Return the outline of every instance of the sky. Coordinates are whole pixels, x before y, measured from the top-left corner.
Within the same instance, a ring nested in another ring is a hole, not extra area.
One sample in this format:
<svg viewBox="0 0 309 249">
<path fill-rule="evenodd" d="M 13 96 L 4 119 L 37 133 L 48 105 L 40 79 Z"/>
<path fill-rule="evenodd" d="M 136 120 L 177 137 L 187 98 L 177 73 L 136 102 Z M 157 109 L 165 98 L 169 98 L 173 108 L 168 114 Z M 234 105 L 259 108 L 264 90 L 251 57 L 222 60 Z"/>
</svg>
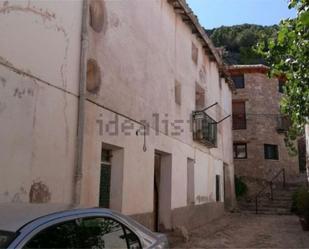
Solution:
<svg viewBox="0 0 309 249">
<path fill-rule="evenodd" d="M 187 2 L 198 17 L 201 24 L 207 29 L 218 27 L 223 25 L 228 26 L 246 23 L 264 25 L 269 25 L 278 24 L 283 19 L 296 16 L 296 10 L 288 10 L 288 0 L 187 0 Z"/>
</svg>

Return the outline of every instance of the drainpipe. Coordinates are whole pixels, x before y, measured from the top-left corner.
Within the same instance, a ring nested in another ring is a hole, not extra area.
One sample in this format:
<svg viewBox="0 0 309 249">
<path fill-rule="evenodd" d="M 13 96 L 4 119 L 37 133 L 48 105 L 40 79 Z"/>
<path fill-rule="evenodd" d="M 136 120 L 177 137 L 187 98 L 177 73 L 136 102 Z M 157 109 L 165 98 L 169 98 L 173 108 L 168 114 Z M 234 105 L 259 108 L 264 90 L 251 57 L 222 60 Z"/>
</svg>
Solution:
<svg viewBox="0 0 309 249">
<path fill-rule="evenodd" d="M 82 16 L 81 39 L 80 69 L 79 89 L 78 112 L 77 135 L 76 149 L 75 160 L 75 170 L 74 175 L 72 205 L 76 206 L 80 205 L 81 199 L 82 180 L 83 162 L 83 151 L 84 137 L 85 115 L 85 102 L 86 98 L 85 93 L 86 89 L 87 61 L 88 39 L 88 15 L 89 11 L 88 0 L 83 0 Z"/>
</svg>

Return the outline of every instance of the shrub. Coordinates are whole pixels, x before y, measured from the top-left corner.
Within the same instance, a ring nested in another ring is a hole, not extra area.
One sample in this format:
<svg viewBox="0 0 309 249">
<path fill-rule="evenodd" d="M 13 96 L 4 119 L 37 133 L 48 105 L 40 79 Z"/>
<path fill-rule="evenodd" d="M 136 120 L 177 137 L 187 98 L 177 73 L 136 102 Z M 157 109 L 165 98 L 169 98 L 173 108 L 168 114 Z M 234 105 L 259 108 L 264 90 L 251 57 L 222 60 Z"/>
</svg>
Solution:
<svg viewBox="0 0 309 249">
<path fill-rule="evenodd" d="M 246 195 L 248 191 L 248 187 L 247 186 L 243 181 L 241 177 L 239 177 L 235 176 L 235 187 L 236 197 L 238 198 Z"/>
<path fill-rule="evenodd" d="M 295 192 L 293 196 L 293 200 L 292 211 L 294 212 L 305 219 L 308 224 L 309 224 L 309 192 L 308 188 L 304 187 L 301 187 L 303 188 L 300 188 Z"/>
</svg>

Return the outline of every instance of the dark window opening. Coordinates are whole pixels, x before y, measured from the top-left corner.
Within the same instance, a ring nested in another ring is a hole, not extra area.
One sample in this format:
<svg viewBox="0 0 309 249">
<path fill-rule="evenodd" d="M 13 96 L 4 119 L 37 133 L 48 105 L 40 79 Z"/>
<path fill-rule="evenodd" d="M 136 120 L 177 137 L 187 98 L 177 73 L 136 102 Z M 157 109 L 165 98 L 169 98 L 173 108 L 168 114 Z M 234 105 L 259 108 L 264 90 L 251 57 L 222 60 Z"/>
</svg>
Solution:
<svg viewBox="0 0 309 249">
<path fill-rule="evenodd" d="M 285 83 L 284 80 L 280 79 L 279 80 L 278 85 L 279 91 L 280 93 L 284 93 L 284 87 Z"/>
<path fill-rule="evenodd" d="M 265 159 L 279 160 L 277 159 L 279 159 L 278 150 L 278 146 L 276 145 L 264 144 L 264 155 Z"/>
<path fill-rule="evenodd" d="M 181 84 L 179 82 L 175 81 L 175 90 L 174 88 L 175 94 L 175 103 L 179 105 L 181 105 Z"/>
<path fill-rule="evenodd" d="M 236 88 L 238 89 L 245 88 L 245 84 L 244 75 L 238 75 L 236 76 L 232 76 L 232 81 L 233 79 Z"/>
<path fill-rule="evenodd" d="M 245 143 L 234 143 L 233 147 L 233 151 L 234 159 L 246 159 L 247 157 L 247 144 Z"/>
<path fill-rule="evenodd" d="M 245 102 L 243 101 L 244 102 L 238 101 L 240 102 L 233 102 L 232 106 L 233 112 L 233 116 L 232 114 L 233 120 L 233 129 L 236 130 L 242 129 L 246 129 L 246 117 Z"/>
</svg>

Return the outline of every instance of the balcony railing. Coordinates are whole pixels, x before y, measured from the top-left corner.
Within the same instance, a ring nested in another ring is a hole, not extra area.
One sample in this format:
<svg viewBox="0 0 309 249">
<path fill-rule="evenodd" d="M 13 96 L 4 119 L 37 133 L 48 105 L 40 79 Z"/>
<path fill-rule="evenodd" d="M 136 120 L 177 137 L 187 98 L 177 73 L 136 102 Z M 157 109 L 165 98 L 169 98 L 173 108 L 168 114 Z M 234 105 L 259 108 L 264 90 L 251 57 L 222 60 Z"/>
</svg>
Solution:
<svg viewBox="0 0 309 249">
<path fill-rule="evenodd" d="M 208 147 L 209 147 L 213 148 L 217 146 L 217 122 L 214 120 L 204 112 L 200 111 L 196 111 L 194 112 L 193 113 L 193 139 L 198 142 L 202 143 Z"/>
</svg>

